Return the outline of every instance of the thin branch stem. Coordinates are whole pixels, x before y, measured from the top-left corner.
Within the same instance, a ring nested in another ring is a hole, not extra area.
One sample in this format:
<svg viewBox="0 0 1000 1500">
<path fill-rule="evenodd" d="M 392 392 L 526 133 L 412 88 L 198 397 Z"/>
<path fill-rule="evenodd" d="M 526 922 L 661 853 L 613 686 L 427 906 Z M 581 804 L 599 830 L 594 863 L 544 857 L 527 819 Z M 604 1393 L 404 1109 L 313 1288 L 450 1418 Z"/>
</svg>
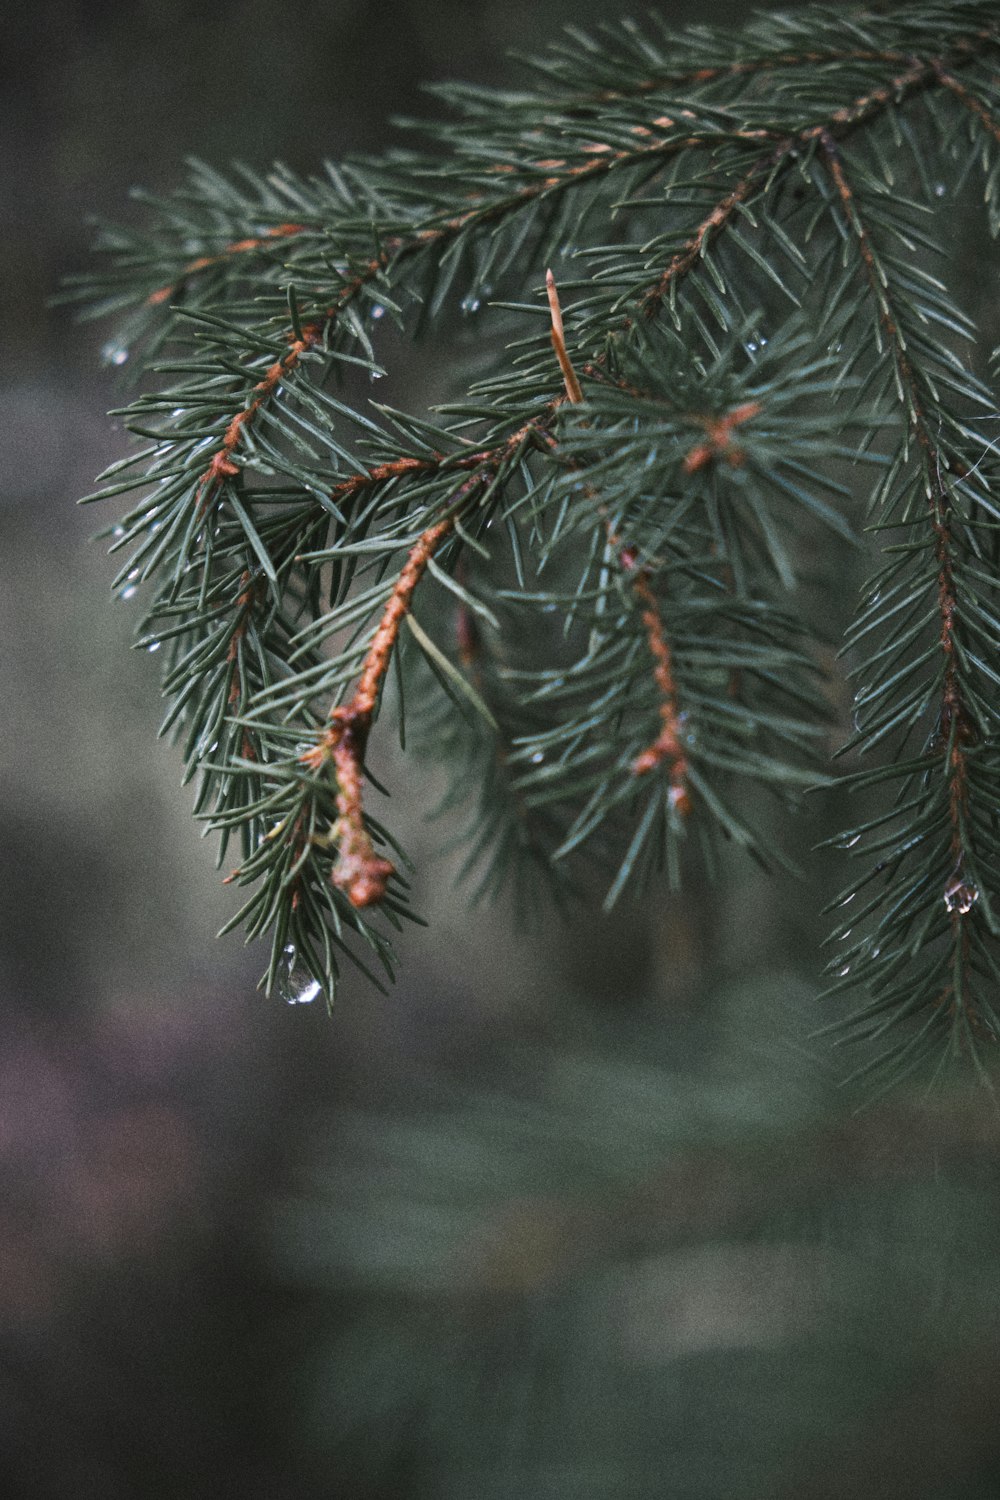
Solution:
<svg viewBox="0 0 1000 1500">
<path fill-rule="evenodd" d="M 783 70 L 852 62 L 871 63 L 896 66 L 913 62 L 912 54 L 891 50 L 854 48 L 793 52 L 662 74 L 636 82 L 627 89 L 607 90 L 571 102 L 603 104 L 623 101 L 635 94 L 651 93 L 661 88 L 713 82 L 720 79 L 746 77 Z M 959 62 L 973 60 L 984 43 L 996 43 L 999 37 L 996 28 L 983 28 L 970 36 L 957 38 L 948 52 Z"/>
<path fill-rule="evenodd" d="M 634 760 L 631 771 L 637 776 L 647 774 L 664 761 L 668 762 L 670 783 L 669 804 L 683 817 L 690 811 L 690 797 L 687 787 L 688 766 L 681 739 L 683 719 L 678 703 L 671 648 L 667 640 L 657 600 L 649 580 L 649 568 L 637 567 L 633 548 L 623 545 L 611 526 L 603 505 L 599 505 L 609 543 L 615 550 L 622 570 L 631 580 L 633 591 L 640 602 L 642 622 L 646 631 L 648 648 L 654 664 L 653 674 L 660 696 L 661 729 L 655 741 Z M 552 326 L 551 338 L 564 378 L 567 400 L 572 403 L 583 402 L 582 391 L 565 344 L 562 314 L 554 276 L 549 269 L 546 279 Z"/>
<path fill-rule="evenodd" d="M 931 64 L 941 85 L 950 90 L 979 121 L 998 143 L 1000 143 L 1000 125 L 990 113 L 986 106 L 949 73 L 935 60 Z"/>
<path fill-rule="evenodd" d="M 339 850 L 332 876 L 333 885 L 345 892 L 354 907 L 366 907 L 382 900 L 395 867 L 390 861 L 376 854 L 364 819 L 362 793 L 364 752 L 373 714 L 403 619 L 411 607 L 413 595 L 435 551 L 454 529 L 458 512 L 457 506 L 445 517 L 428 527 L 410 550 L 368 650 L 362 672 L 349 703 L 332 708 L 329 723 L 318 743 L 302 754 L 301 762 L 316 773 L 328 762 L 333 762 L 338 818 L 330 834 Z"/>
<path fill-rule="evenodd" d="M 967 816 L 968 792 L 967 748 L 976 738 L 974 723 L 963 694 L 956 637 L 959 617 L 958 595 L 954 575 L 954 544 L 951 507 L 941 479 L 942 462 L 947 462 L 932 433 L 921 395 L 919 379 L 910 361 L 888 294 L 882 283 L 869 233 L 860 215 L 835 142 L 826 134 L 820 136 L 820 145 L 833 182 L 856 241 L 877 306 L 879 319 L 906 397 L 910 428 L 923 453 L 930 499 L 930 515 L 937 569 L 937 606 L 940 646 L 944 660 L 939 737 L 946 759 L 952 868 L 943 895 L 957 941 L 966 949 L 962 934 L 963 920 L 978 898 L 978 889 L 964 877 L 965 853 L 969 837 Z"/>
<path fill-rule="evenodd" d="M 231 242 L 216 254 L 199 256 L 188 263 L 173 280 L 150 293 L 146 300 L 148 305 L 155 306 L 163 304 L 176 294 L 190 277 L 205 269 L 227 262 L 231 257 L 268 247 L 273 240 L 298 235 L 308 227 L 297 223 L 281 223 L 267 228 L 259 235 Z"/>
</svg>

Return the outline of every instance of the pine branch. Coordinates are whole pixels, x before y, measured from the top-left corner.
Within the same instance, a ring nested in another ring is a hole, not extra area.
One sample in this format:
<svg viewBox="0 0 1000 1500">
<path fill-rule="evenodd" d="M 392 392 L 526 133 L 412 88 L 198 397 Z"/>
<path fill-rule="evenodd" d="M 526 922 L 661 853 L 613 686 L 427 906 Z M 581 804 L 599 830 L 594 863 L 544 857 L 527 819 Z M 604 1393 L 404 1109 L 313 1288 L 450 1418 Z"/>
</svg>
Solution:
<svg viewBox="0 0 1000 1500">
<path fill-rule="evenodd" d="M 870 996 L 849 1031 L 871 1039 L 917 1016 L 892 1059 L 902 1069 L 930 1054 L 942 1031 L 954 1052 L 996 1033 L 998 790 L 996 646 L 1000 621 L 996 450 L 981 428 L 996 402 L 972 368 L 975 330 L 926 263 L 941 252 L 928 227 L 942 206 L 935 182 L 980 178 L 992 234 L 1000 233 L 1000 26 L 988 0 L 855 17 L 819 10 L 759 18 L 741 34 L 620 24 L 528 60 L 534 77 L 524 91 L 439 88 L 459 119 L 423 129 L 434 148 L 351 162 L 308 181 L 239 169 L 229 180 L 196 163 L 186 187 L 158 205 L 148 236 L 108 232 L 111 266 L 88 283 L 98 311 L 127 311 L 123 335 L 154 380 L 125 413 L 146 446 L 108 473 L 96 499 L 138 493 L 112 544 L 129 553 L 115 587 L 153 587 L 142 641 L 166 647 L 167 727 L 183 737 L 187 775 L 199 775 L 198 813 L 242 850 L 231 880 L 251 890 L 237 921 L 272 940 L 268 987 L 292 970 L 333 998 L 342 959 L 368 947 L 391 973 L 393 954 L 379 922 L 406 917 L 405 857 L 370 812 L 363 789 L 378 718 L 394 714 L 453 769 L 447 804 L 476 808 L 469 858 L 492 891 L 508 866 L 612 870 L 608 901 L 658 867 L 681 880 L 689 842 L 736 841 L 766 864 L 783 863 L 779 840 L 761 825 L 761 789 L 794 810 L 805 787 L 824 780 L 829 695 L 817 666 L 821 623 L 805 618 L 803 582 L 821 546 L 833 590 L 855 539 L 853 490 L 833 476 L 847 464 L 876 470 L 870 513 L 885 554 L 847 639 L 860 678 L 850 752 L 882 758 L 846 781 L 896 799 L 841 837 L 874 861 L 841 899 L 865 892 L 860 931 L 836 959 L 837 988 L 861 982 Z M 395 411 L 357 398 L 354 381 L 383 373 L 375 349 L 383 317 L 413 337 L 491 299 L 497 336 L 484 344 L 479 378 L 437 413 Z"/>
</svg>

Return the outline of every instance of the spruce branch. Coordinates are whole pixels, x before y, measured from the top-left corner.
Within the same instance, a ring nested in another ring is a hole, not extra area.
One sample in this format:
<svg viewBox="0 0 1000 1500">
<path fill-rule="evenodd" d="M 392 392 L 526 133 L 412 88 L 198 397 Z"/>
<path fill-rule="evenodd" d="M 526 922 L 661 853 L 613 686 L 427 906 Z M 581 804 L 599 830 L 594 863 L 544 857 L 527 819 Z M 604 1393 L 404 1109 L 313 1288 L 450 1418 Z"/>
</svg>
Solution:
<svg viewBox="0 0 1000 1500">
<path fill-rule="evenodd" d="M 165 649 L 166 728 L 181 738 L 201 817 L 241 851 L 230 880 L 249 891 L 235 922 L 272 941 L 268 988 L 293 969 L 333 999 L 343 959 L 395 968 L 386 928 L 408 918 L 406 857 L 369 808 L 384 716 L 454 776 L 444 803 L 474 808 L 468 858 L 492 893 L 512 866 L 561 873 L 610 868 L 608 902 L 659 868 L 680 881 L 691 844 L 738 843 L 768 865 L 785 858 L 762 818 L 762 791 L 794 811 L 807 787 L 825 779 L 830 695 L 818 666 L 824 626 L 807 615 L 820 552 L 833 586 L 853 546 L 856 491 L 870 487 L 871 534 L 883 551 L 846 640 L 858 684 L 848 753 L 876 760 L 844 780 L 885 805 L 836 838 L 869 862 L 840 900 L 859 903 L 860 921 L 839 923 L 835 986 L 868 990 L 848 1034 L 873 1040 L 910 1021 L 887 1055 L 899 1069 L 995 1035 L 1000 841 L 996 642 L 1000 636 L 1000 462 L 984 427 L 996 399 L 976 370 L 975 328 L 932 267 L 941 182 L 980 180 L 991 234 L 1000 233 L 1000 25 L 988 0 L 932 3 L 852 18 L 822 10 L 761 17 L 741 34 L 614 24 L 528 60 L 532 75 L 523 91 L 438 87 L 457 118 L 421 129 L 432 147 L 349 162 L 308 180 L 238 168 L 227 178 L 198 163 L 145 235 L 106 231 L 107 265 L 73 291 L 126 318 L 121 337 L 150 376 L 124 416 L 144 445 L 105 476 L 96 498 L 135 496 L 111 543 L 126 556 L 115 588 L 151 591 L 141 642 Z M 479 344 L 469 385 L 436 411 L 402 411 L 363 399 L 386 318 L 407 336 L 454 335 L 453 305 L 494 324 L 500 336 Z"/>
</svg>

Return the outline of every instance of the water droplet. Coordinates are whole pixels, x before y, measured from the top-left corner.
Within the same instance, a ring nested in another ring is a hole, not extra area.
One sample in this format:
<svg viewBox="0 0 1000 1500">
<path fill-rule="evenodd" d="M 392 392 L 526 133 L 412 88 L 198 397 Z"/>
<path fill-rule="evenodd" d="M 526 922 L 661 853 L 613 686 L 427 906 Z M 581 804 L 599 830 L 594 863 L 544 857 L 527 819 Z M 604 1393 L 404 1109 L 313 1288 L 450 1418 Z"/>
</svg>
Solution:
<svg viewBox="0 0 1000 1500">
<path fill-rule="evenodd" d="M 544 759 L 544 752 L 540 751 L 535 751 L 530 758 L 532 764 L 540 764 Z"/>
<path fill-rule="evenodd" d="M 112 535 L 116 538 L 120 538 L 125 534 L 123 525 L 116 525 L 113 529 Z"/>
<path fill-rule="evenodd" d="M 481 299 L 473 294 L 467 294 L 461 301 L 461 309 L 464 315 L 469 315 L 477 313 L 480 309 L 481 305 Z"/>
<path fill-rule="evenodd" d="M 969 913 L 979 897 L 978 888 L 974 885 L 961 880 L 954 880 L 946 888 L 943 899 L 948 912 L 964 915 Z"/>
<path fill-rule="evenodd" d="M 934 191 L 935 196 L 939 198 L 943 197 L 946 192 L 945 184 L 938 182 L 940 183 L 935 184 Z"/>
<path fill-rule="evenodd" d="M 855 834 L 855 835 L 843 838 L 838 841 L 837 847 L 841 849 L 849 849 L 857 845 L 860 840 L 861 834 Z"/>
<path fill-rule="evenodd" d="M 369 372 L 369 378 L 372 383 L 383 378 L 386 373 L 384 370 L 377 368 L 372 368 Z"/>
<path fill-rule="evenodd" d="M 845 965 L 836 970 L 838 977 L 846 977 L 850 971 L 850 965 Z"/>
<path fill-rule="evenodd" d="M 319 981 L 314 979 L 306 970 L 297 964 L 297 956 L 294 944 L 290 944 L 285 947 L 279 972 L 277 988 L 280 996 L 290 1005 L 311 1004 L 320 993 L 322 987 Z"/>
<path fill-rule="evenodd" d="M 116 341 L 112 340 L 104 344 L 101 351 L 101 359 L 104 364 L 119 367 L 125 363 L 129 357 L 129 351 L 127 347 Z"/>
<path fill-rule="evenodd" d="M 159 650 L 162 642 L 156 641 L 150 643 L 146 648 L 149 653 L 153 653 Z"/>
<path fill-rule="evenodd" d="M 383 305 L 376 303 L 370 306 L 369 315 L 371 319 L 377 321 L 384 317 L 386 309 Z"/>
<path fill-rule="evenodd" d="M 132 598 L 137 593 L 137 586 L 134 584 L 130 584 L 120 590 L 118 596 L 121 601 L 126 601 Z"/>
<path fill-rule="evenodd" d="M 841 907 L 845 906 L 855 899 L 856 892 L 852 892 L 837 904 Z"/>
</svg>

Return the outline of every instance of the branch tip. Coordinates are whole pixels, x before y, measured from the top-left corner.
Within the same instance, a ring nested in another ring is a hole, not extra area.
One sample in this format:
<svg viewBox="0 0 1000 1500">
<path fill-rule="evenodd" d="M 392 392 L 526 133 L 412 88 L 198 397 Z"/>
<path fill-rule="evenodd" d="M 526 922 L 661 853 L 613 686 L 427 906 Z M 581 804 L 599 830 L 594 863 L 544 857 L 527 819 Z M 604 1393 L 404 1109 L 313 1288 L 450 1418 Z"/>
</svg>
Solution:
<svg viewBox="0 0 1000 1500">
<path fill-rule="evenodd" d="M 562 313 L 555 279 L 552 269 L 546 271 L 546 288 L 551 317 L 551 339 L 563 377 L 567 398 L 571 403 L 578 404 L 584 401 L 582 389 L 566 348 Z"/>
</svg>

